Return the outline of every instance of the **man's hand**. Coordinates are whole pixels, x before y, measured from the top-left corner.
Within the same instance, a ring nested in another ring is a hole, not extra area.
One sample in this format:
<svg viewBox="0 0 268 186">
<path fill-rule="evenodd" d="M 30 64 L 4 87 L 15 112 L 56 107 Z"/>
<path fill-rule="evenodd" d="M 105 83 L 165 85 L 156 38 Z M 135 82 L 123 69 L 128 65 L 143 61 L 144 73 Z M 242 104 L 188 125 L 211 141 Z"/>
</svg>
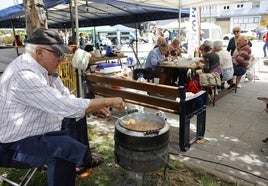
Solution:
<svg viewBox="0 0 268 186">
<path fill-rule="evenodd" d="M 113 97 L 115 98 L 101 98 L 91 99 L 90 103 L 88 107 L 85 112 L 85 114 L 95 113 L 97 115 L 101 115 L 104 117 L 106 117 L 110 115 L 110 112 L 108 108 L 106 107 L 110 107 L 115 108 L 121 110 L 125 110 L 125 104 L 122 98 L 118 97 Z"/>
<path fill-rule="evenodd" d="M 109 110 L 109 108 L 103 108 L 98 111 L 93 113 L 93 115 L 98 117 L 101 118 L 106 118 L 110 116 L 111 114 Z"/>
<path fill-rule="evenodd" d="M 110 106 L 120 110 L 125 110 L 126 106 L 122 98 L 118 97 L 114 98 L 110 98 L 113 99 L 112 102 L 112 104 L 108 106 Z"/>
</svg>

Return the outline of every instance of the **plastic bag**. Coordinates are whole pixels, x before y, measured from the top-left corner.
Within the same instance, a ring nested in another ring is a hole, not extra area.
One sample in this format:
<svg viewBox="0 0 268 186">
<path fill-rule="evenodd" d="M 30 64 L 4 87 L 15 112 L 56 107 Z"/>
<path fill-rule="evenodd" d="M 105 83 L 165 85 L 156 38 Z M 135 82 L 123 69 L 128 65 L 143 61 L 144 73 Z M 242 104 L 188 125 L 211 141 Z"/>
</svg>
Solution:
<svg viewBox="0 0 268 186">
<path fill-rule="evenodd" d="M 78 48 L 75 52 L 72 59 L 72 63 L 73 67 L 74 67 L 80 70 L 86 70 L 88 68 L 89 60 L 91 56 L 92 55 L 88 52 L 82 49 Z"/>
<path fill-rule="evenodd" d="M 186 92 L 191 92 L 195 94 L 199 92 L 201 89 L 202 91 L 202 88 L 199 83 L 199 78 L 197 75 L 197 77 L 190 79 L 187 86 Z"/>
</svg>

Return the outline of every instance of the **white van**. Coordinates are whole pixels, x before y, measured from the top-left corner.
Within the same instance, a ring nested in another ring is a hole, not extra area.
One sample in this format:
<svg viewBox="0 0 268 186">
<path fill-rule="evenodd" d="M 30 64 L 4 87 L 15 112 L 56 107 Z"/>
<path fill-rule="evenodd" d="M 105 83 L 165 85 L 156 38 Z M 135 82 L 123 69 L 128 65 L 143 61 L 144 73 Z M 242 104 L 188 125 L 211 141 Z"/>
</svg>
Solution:
<svg viewBox="0 0 268 186">
<path fill-rule="evenodd" d="M 222 37 L 222 32 L 221 27 L 215 24 L 207 22 L 201 22 L 201 42 L 203 42 L 205 40 L 210 40 L 214 41 L 218 40 L 222 40 L 223 36 Z"/>
</svg>

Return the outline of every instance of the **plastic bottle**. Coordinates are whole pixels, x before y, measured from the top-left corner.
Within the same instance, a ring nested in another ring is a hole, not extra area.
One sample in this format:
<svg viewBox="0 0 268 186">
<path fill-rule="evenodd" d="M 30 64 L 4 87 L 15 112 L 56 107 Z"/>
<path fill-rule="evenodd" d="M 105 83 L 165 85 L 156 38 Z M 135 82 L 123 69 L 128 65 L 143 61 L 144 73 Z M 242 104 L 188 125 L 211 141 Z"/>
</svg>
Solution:
<svg viewBox="0 0 268 186">
<path fill-rule="evenodd" d="M 142 82 L 146 83 L 147 82 L 144 78 L 142 73 L 138 73 L 140 74 L 137 74 L 138 76 L 137 82 Z M 144 107 L 139 105 L 138 104 L 137 108 L 139 111 L 140 112 L 144 112 Z M 146 96 L 147 92 L 139 90 L 137 90 L 137 93 L 141 94 L 145 94 Z"/>
<path fill-rule="evenodd" d="M 138 75 L 137 83 L 138 82 L 146 82 L 146 80 L 144 78 L 143 74 L 141 73 L 136 74 Z"/>
</svg>

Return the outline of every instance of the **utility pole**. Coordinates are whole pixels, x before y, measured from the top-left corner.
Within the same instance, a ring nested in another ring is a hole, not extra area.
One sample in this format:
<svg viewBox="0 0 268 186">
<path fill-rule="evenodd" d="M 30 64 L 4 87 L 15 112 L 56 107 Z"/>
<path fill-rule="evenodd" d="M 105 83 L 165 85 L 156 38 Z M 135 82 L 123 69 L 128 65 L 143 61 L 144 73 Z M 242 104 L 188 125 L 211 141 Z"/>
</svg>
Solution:
<svg viewBox="0 0 268 186">
<path fill-rule="evenodd" d="M 44 6 L 43 0 L 23 0 L 24 4 L 25 16 L 26 28 L 26 32 L 29 37 L 32 33 L 34 29 L 39 28 L 48 28 L 47 23 L 47 16 Z"/>
</svg>

